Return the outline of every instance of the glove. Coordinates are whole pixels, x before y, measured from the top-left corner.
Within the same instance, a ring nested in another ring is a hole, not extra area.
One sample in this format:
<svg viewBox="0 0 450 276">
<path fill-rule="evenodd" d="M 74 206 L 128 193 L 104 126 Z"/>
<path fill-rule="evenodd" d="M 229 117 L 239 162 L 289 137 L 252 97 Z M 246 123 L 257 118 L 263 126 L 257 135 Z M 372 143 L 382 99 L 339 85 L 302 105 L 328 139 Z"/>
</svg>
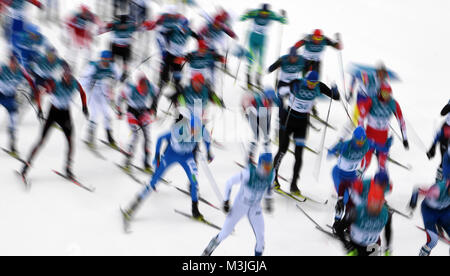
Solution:
<svg viewBox="0 0 450 276">
<path fill-rule="evenodd" d="M 208 151 L 207 154 L 207 159 L 208 163 L 210 163 L 214 160 L 214 156 L 212 155 L 211 151 Z"/>
<path fill-rule="evenodd" d="M 339 95 L 339 92 L 336 84 L 333 84 L 331 88 L 332 93 L 333 97 L 335 95 Z"/>
<path fill-rule="evenodd" d="M 86 118 L 90 117 L 89 116 L 89 112 L 87 106 L 83 106 L 82 110 L 84 115 L 85 115 Z"/>
<path fill-rule="evenodd" d="M 413 193 L 410 200 L 409 205 L 409 206 L 413 211 L 416 208 L 418 199 L 419 191 L 416 189 Z"/>
<path fill-rule="evenodd" d="M 315 104 L 312 108 L 312 114 L 317 117 L 318 117 L 318 112 L 316 107 Z"/>
<path fill-rule="evenodd" d="M 434 144 L 427 153 L 427 155 L 428 159 L 432 159 L 435 155 L 436 151 L 436 147 Z"/>
<path fill-rule="evenodd" d="M 408 140 L 403 140 L 403 142 L 404 148 L 408 150 L 409 149 L 409 145 Z"/>
<path fill-rule="evenodd" d="M 229 204 L 229 200 L 225 200 L 227 201 L 224 201 L 223 208 L 224 212 L 227 213 L 228 213 L 230 208 Z"/>
<path fill-rule="evenodd" d="M 39 120 L 43 120 L 41 121 L 45 120 L 42 109 L 40 108 L 39 108 L 38 112 L 38 116 L 37 114 Z"/>
<path fill-rule="evenodd" d="M 283 10 L 280 10 L 281 15 L 284 17 L 288 16 L 287 15 L 286 10 L 282 9 Z"/>
<path fill-rule="evenodd" d="M 344 211 L 345 207 L 343 198 L 340 198 L 337 202 L 335 207 L 335 211 L 336 213 L 335 217 L 340 219 L 341 218 L 342 218 Z"/>
<path fill-rule="evenodd" d="M 266 210 L 268 213 L 272 213 L 273 209 L 273 199 L 271 198 L 266 198 L 265 201 L 265 206 Z"/>
</svg>

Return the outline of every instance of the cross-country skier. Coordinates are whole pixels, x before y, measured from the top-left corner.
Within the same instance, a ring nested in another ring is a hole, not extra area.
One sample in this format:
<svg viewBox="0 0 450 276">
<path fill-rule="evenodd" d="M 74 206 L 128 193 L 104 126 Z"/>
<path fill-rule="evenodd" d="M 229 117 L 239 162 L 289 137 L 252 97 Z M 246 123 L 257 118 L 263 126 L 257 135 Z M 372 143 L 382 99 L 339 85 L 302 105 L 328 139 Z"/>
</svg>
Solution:
<svg viewBox="0 0 450 276">
<path fill-rule="evenodd" d="M 202 123 L 200 118 L 192 113 L 188 113 L 183 115 L 178 122 L 176 122 L 169 132 L 160 136 L 157 142 L 154 162 L 155 172 L 152 177 L 149 184 L 139 193 L 133 202 L 124 210 L 122 210 L 125 226 L 127 228 L 137 209 L 152 191 L 156 190 L 156 185 L 168 168 L 175 163 L 177 163 L 182 166 L 191 183 L 190 187 L 190 191 L 192 202 L 192 216 L 197 219 L 201 219 L 203 217 L 198 208 L 198 171 L 195 159 L 196 150 L 199 146 L 199 142 L 203 141 L 205 143 L 209 160 L 210 152 L 210 138 Z M 161 147 L 163 142 L 169 143 L 161 156 Z"/>
<path fill-rule="evenodd" d="M 111 109 L 110 103 L 114 102 L 113 87 L 109 82 L 112 80 L 118 81 L 121 76 L 116 65 L 112 61 L 112 53 L 107 50 L 101 52 L 100 60 L 95 62 L 90 62 L 89 67 L 84 72 L 82 79 L 82 84 L 89 96 L 89 101 L 88 101 L 90 113 L 89 122 L 89 133 L 87 141 L 90 146 L 94 146 L 94 142 L 96 127 L 97 129 L 98 116 L 103 117 L 108 141 L 111 146 L 116 146 L 115 141 L 112 134 L 110 108 Z"/>
<path fill-rule="evenodd" d="M 121 102 L 126 101 L 128 106 L 127 111 L 127 119 L 132 131 L 132 137 L 128 149 L 128 155 L 124 166 L 126 169 L 130 169 L 133 155 L 139 136 L 139 131 L 141 130 L 144 137 L 144 155 L 143 164 L 146 171 L 150 171 L 150 167 L 149 158 L 151 157 L 149 148 L 150 144 L 150 135 L 149 130 L 151 121 L 152 121 L 151 117 L 156 115 L 157 98 L 159 93 L 156 89 L 150 82 L 144 74 L 138 78 L 137 85 L 134 85 L 127 83 L 126 87 L 120 96 L 117 104 L 117 108 L 120 119 L 122 115 L 121 108 Z"/>
<path fill-rule="evenodd" d="M 67 141 L 68 147 L 66 162 L 66 177 L 73 179 L 74 177 L 72 170 L 73 156 L 74 147 L 73 142 L 73 127 L 70 112 L 70 106 L 72 97 L 76 90 L 78 90 L 80 94 L 82 103 L 82 109 L 85 116 L 88 117 L 88 110 L 86 102 L 86 96 L 82 87 L 79 83 L 73 76 L 70 68 L 68 64 L 64 62 L 62 66 L 64 71 L 61 79 L 56 82 L 53 90 L 51 93 L 51 106 L 47 116 L 47 118 L 38 142 L 34 147 L 29 156 L 26 163 L 22 169 L 21 173 L 23 178 L 25 178 L 34 158 L 46 139 L 48 132 L 54 123 L 58 124 L 64 132 Z"/>
<path fill-rule="evenodd" d="M 216 81 L 214 73 L 214 69 L 217 62 L 218 62 L 225 66 L 226 62 L 225 57 L 219 54 L 215 51 L 209 48 L 204 40 L 198 40 L 198 50 L 190 53 L 185 56 L 186 63 L 189 63 L 189 67 L 191 76 L 197 73 L 201 73 L 205 78 L 207 85 L 213 89 L 215 86 Z"/>
<path fill-rule="evenodd" d="M 387 69 L 383 63 L 381 63 L 376 67 L 372 68 L 368 67 L 353 66 L 350 71 L 351 78 L 349 92 L 346 96 L 347 103 L 353 98 L 354 91 L 356 90 L 357 95 L 356 102 L 352 118 L 354 125 L 358 124 L 360 113 L 358 108 L 358 104 L 370 97 L 375 97 L 377 95 L 382 83 L 389 80 L 389 74 Z"/>
<path fill-rule="evenodd" d="M 421 210 L 425 229 L 427 236 L 427 242 L 421 249 L 419 255 L 422 256 L 429 256 L 432 250 L 437 244 L 439 238 L 439 234 L 443 234 L 444 230 L 450 237 L 450 170 L 447 170 L 447 174 L 443 180 L 439 181 L 428 189 L 416 189 L 411 197 L 410 206 L 413 210 L 416 208 L 419 195 L 426 196 L 421 205 Z M 447 167 L 450 167 L 450 162 L 447 157 Z M 436 230 L 440 228 L 440 231 Z"/>
<path fill-rule="evenodd" d="M 253 162 L 254 157 L 257 149 L 259 137 L 263 136 L 263 142 L 264 152 L 270 152 L 270 142 L 271 108 L 274 104 L 278 106 L 280 102 L 275 92 L 272 88 L 268 87 L 264 91 L 264 93 L 258 93 L 251 91 L 244 95 L 242 101 L 242 108 L 249 122 L 253 134 L 253 138 L 250 143 L 249 152 L 249 159 Z"/>
<path fill-rule="evenodd" d="M 292 134 L 295 142 L 295 164 L 293 170 L 293 176 L 290 189 L 291 193 L 299 195 L 300 192 L 297 186 L 297 182 L 302 164 L 303 159 L 302 155 L 306 140 L 310 114 L 315 101 L 315 98 L 323 94 L 335 100 L 340 100 L 339 92 L 335 85 L 330 89 L 323 83 L 319 81 L 319 74 L 315 71 L 309 71 L 304 79 L 298 79 L 293 82 L 289 94 L 280 94 L 280 97 L 289 98 L 289 102 L 286 109 L 280 107 L 279 146 L 278 152 L 274 160 L 274 165 L 277 176 L 278 170 L 282 160 L 290 144 L 290 137 Z M 276 185 L 279 185 L 278 179 L 276 178 Z"/>
<path fill-rule="evenodd" d="M 17 56 L 20 63 L 24 69 L 30 72 L 31 68 L 30 67 L 32 59 L 35 55 L 39 54 L 41 47 L 48 47 L 49 45 L 48 41 L 44 37 L 39 30 L 39 27 L 33 24 L 25 24 L 23 31 L 14 31 L 12 35 L 12 49 L 15 55 Z"/>
<path fill-rule="evenodd" d="M 305 64 L 303 72 L 303 75 L 312 70 L 318 72 L 320 75 L 321 63 L 321 58 L 326 46 L 330 46 L 338 50 L 342 50 L 342 44 L 338 41 L 333 41 L 327 37 L 323 33 L 321 29 L 317 29 L 313 31 L 313 33 L 308 35 L 304 38 L 297 42 L 294 46 L 297 49 L 304 46 L 303 56 L 305 60 Z"/>
<path fill-rule="evenodd" d="M 224 34 L 234 39 L 238 39 L 236 35 L 232 29 L 227 23 L 230 17 L 228 13 L 222 8 L 217 14 L 212 17 L 208 17 L 207 24 L 201 28 L 199 33 L 205 41 L 208 48 L 212 49 L 220 53 L 225 53 L 226 49 L 224 48 L 226 44 L 224 40 L 225 37 Z"/>
<path fill-rule="evenodd" d="M 274 178 L 274 173 L 272 165 L 272 153 L 262 153 L 259 158 L 257 167 L 249 160 L 248 167 L 228 180 L 226 184 L 224 203 L 224 211 L 228 213 L 227 217 L 220 233 L 212 239 L 202 254 L 204 256 L 210 256 L 220 243 L 230 235 L 238 222 L 246 215 L 252 227 L 256 239 L 255 256 L 261 256 L 264 250 L 265 240 L 264 231 L 265 233 L 264 221 L 261 203 L 264 197 L 266 204 L 267 211 L 272 211 L 272 189 Z M 230 199 L 232 187 L 237 184 L 241 184 L 240 190 L 235 198 L 235 201 L 230 210 Z"/>
<path fill-rule="evenodd" d="M 2 3 L 9 7 L 9 14 L 11 17 L 11 22 L 6 22 L 6 31 L 10 35 L 6 34 L 7 41 L 11 41 L 11 37 L 9 37 L 15 33 L 24 31 L 25 24 L 30 24 L 25 20 L 25 11 L 27 2 L 32 4 L 42 10 L 43 6 L 41 2 L 37 0 L 3 0 Z"/>
<path fill-rule="evenodd" d="M 450 114 L 448 114 L 450 111 L 450 100 L 449 103 L 443 108 L 441 112 L 441 116 L 447 115 L 446 121 L 441 128 L 436 134 L 431 147 L 427 153 L 427 158 L 431 159 L 435 156 L 436 150 L 436 146 L 439 142 L 440 146 L 441 158 L 441 162 L 437 171 L 436 178 L 437 182 L 438 181 L 443 179 L 442 173 L 443 169 L 444 156 L 447 150 L 449 142 L 450 136 Z"/>
<path fill-rule="evenodd" d="M 302 73 L 305 66 L 305 61 L 302 55 L 297 54 L 296 48 L 292 47 L 289 52 L 289 54 L 281 57 L 274 63 L 269 67 L 268 72 L 271 73 L 280 68 L 280 74 L 278 78 L 277 89 L 278 93 L 285 94 L 289 93 L 290 89 L 291 82 L 299 78 L 301 73 Z"/>
<path fill-rule="evenodd" d="M 362 181 L 357 181 L 354 189 L 357 191 L 359 200 L 353 202 L 354 206 L 348 207 L 342 219 L 335 222 L 333 226 L 336 234 L 344 244 L 349 256 L 367 256 L 377 253 L 377 249 L 381 244 L 380 234 L 385 227 L 389 220 L 390 216 L 388 208 L 385 202 L 385 193 L 390 190 L 390 185 L 386 185 L 384 181 L 382 183 L 374 178 Z M 349 234 L 349 237 L 346 236 L 346 230 Z"/>
<path fill-rule="evenodd" d="M 377 96 L 369 97 L 358 104 L 358 107 L 360 114 L 358 125 L 363 126 L 367 118 L 366 132 L 367 137 L 374 144 L 374 148 L 368 151 L 364 160 L 363 161 L 363 172 L 369 167 L 373 153 L 376 151 L 379 165 L 379 169 L 386 169 L 386 163 L 392 142 L 392 137 L 388 137 L 389 133 L 390 121 L 392 115 L 395 115 L 399 124 L 402 134 L 404 148 L 409 150 L 409 145 L 406 132 L 406 127 L 400 106 L 392 96 L 392 90 L 390 85 L 385 81 L 381 86 Z"/>
<path fill-rule="evenodd" d="M 16 57 L 11 53 L 9 57 L 9 64 L 0 66 L 0 104 L 7 109 L 9 116 L 8 130 L 10 137 L 10 151 L 13 156 L 17 156 L 16 145 L 16 133 L 17 121 L 18 105 L 16 99 L 17 88 L 21 82 L 22 83 L 25 78 L 30 86 L 36 97 L 38 93 L 36 89 L 32 80 L 28 74 L 19 64 Z"/>
<path fill-rule="evenodd" d="M 249 61 L 249 65 L 247 75 L 247 83 L 249 87 L 253 85 L 252 78 L 251 78 L 253 63 L 255 62 L 257 63 L 256 76 L 256 85 L 261 87 L 261 78 L 263 73 L 264 63 L 264 57 L 266 34 L 269 26 L 272 21 L 277 21 L 283 24 L 287 24 L 286 14 L 283 10 L 281 15 L 278 15 L 274 12 L 270 10 L 270 4 L 263 4 L 261 9 L 252 10 L 243 15 L 239 20 L 244 21 L 250 19 L 254 20 L 252 30 L 250 34 L 249 41 L 249 51 L 251 55 L 252 62 Z"/>
<path fill-rule="evenodd" d="M 358 170 L 364 157 L 372 146 L 371 141 L 367 139 L 366 133 L 363 127 L 357 127 L 353 132 L 352 139 L 345 141 L 341 141 L 327 152 L 329 157 L 336 155 L 338 156 L 338 160 L 337 165 L 335 165 L 332 171 L 332 175 L 336 191 L 338 194 L 338 204 L 336 207 L 337 212 L 335 218 L 337 220 L 341 219 L 344 211 L 342 207 L 346 205 L 349 199 L 349 192 L 348 190 L 358 178 Z"/>
</svg>

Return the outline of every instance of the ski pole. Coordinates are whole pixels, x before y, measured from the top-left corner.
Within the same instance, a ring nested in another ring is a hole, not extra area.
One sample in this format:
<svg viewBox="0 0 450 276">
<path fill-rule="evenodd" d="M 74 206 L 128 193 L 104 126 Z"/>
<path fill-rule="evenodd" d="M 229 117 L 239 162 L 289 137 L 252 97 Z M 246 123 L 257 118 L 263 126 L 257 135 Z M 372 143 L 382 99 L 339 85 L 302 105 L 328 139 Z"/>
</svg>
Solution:
<svg viewBox="0 0 450 276">
<path fill-rule="evenodd" d="M 223 201 L 223 197 L 215 180 L 207 164 L 205 159 L 202 154 L 197 155 L 200 157 L 200 162 L 205 172 L 206 177 L 208 178 L 209 182 L 215 193 L 220 203 L 224 202 Z"/>
<path fill-rule="evenodd" d="M 330 112 L 332 104 L 333 99 L 331 98 L 330 97 L 330 102 L 327 114 L 327 118 L 326 120 L 327 124 L 325 126 L 324 132 L 322 136 L 320 148 L 318 155 L 319 155 L 317 160 L 316 167 L 314 174 L 315 179 L 318 180 L 320 173 L 321 166 L 323 153 L 324 146 L 326 134 L 328 128 L 328 124 Z"/>
</svg>

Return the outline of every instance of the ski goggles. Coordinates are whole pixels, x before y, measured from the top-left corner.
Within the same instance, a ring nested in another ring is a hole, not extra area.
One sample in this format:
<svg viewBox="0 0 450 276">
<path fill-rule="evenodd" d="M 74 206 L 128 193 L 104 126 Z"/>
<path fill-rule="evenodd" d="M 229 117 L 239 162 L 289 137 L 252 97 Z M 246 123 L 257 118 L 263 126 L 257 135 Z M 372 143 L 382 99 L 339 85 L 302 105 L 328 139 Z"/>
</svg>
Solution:
<svg viewBox="0 0 450 276">
<path fill-rule="evenodd" d="M 313 35 L 312 38 L 314 41 L 319 42 L 323 40 L 325 38 L 322 36 L 317 36 Z"/>
<path fill-rule="evenodd" d="M 263 170 L 263 171 L 268 172 L 270 172 L 272 169 L 273 168 L 272 163 L 268 162 L 263 162 L 262 164 L 261 162 L 261 166 Z"/>
<path fill-rule="evenodd" d="M 263 16 L 269 16 L 270 12 L 268 11 L 260 11 L 260 15 Z"/>
<path fill-rule="evenodd" d="M 313 82 L 315 81 L 311 81 L 307 80 L 306 82 L 308 86 L 315 87 L 316 87 L 319 82 L 317 81 Z"/>
</svg>

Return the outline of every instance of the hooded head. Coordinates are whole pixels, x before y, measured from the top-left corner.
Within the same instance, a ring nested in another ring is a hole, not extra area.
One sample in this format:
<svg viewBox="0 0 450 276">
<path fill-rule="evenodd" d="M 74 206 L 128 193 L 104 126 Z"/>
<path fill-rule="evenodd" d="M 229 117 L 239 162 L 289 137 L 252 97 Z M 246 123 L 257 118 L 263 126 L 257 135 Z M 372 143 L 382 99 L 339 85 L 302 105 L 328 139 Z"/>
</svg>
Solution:
<svg viewBox="0 0 450 276">
<path fill-rule="evenodd" d="M 271 173 L 273 166 L 273 161 L 272 154 L 269 152 L 264 153 L 260 154 L 258 161 L 258 172 L 265 176 L 269 175 Z"/>
</svg>

